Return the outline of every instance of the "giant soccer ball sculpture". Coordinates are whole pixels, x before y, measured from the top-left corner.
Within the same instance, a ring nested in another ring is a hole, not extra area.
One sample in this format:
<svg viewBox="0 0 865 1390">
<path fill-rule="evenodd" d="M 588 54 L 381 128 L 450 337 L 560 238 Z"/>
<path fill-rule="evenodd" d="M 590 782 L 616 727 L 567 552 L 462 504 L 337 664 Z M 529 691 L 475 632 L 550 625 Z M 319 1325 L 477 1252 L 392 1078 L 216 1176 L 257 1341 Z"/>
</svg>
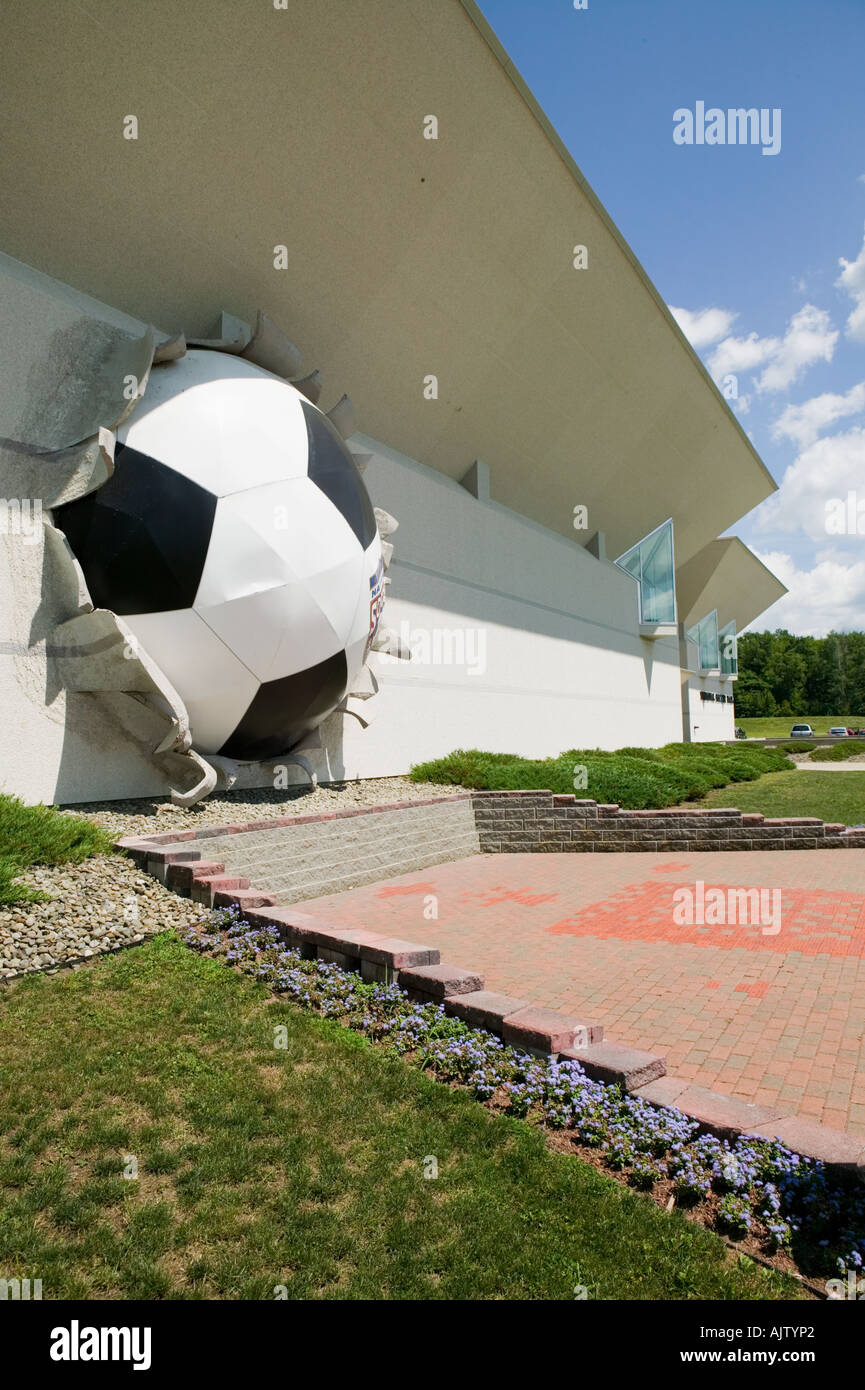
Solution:
<svg viewBox="0 0 865 1390">
<path fill-rule="evenodd" d="M 0 495 L 31 499 L 41 522 L 41 545 L 9 547 L 6 566 L 20 639 L 11 645 L 20 689 L 69 725 L 99 759 L 103 726 L 106 746 L 117 752 L 128 742 L 131 766 L 143 759 L 158 768 L 177 804 L 190 805 L 240 777 L 259 779 L 262 763 L 295 763 L 316 781 L 307 753 L 339 758 L 339 724 L 319 729 L 331 713 L 363 719 L 357 707 L 379 688 L 367 658 L 372 650 L 407 659 L 405 644 L 381 622 L 396 520 L 372 505 L 360 474 L 370 458 L 351 443 L 355 419 L 347 396 L 325 414 L 317 407 L 322 385 L 318 371 L 303 375 L 299 348 L 262 312 L 254 326 L 224 312 L 207 340 L 160 337 L 149 327 L 140 338 L 88 317 L 52 344 L 32 378 L 25 438 L 0 438 Z"/>
<path fill-rule="evenodd" d="M 300 743 L 343 701 L 361 671 L 376 632 L 383 599 L 382 545 L 373 508 L 356 463 L 335 426 L 297 387 L 243 357 L 192 347 L 182 357 L 153 368 L 146 391 L 128 421 L 117 430 L 113 473 L 100 488 L 55 510 L 55 519 L 80 565 L 94 606 L 113 611 L 171 682 L 186 706 L 194 749 L 239 760 L 275 759 Z"/>
</svg>

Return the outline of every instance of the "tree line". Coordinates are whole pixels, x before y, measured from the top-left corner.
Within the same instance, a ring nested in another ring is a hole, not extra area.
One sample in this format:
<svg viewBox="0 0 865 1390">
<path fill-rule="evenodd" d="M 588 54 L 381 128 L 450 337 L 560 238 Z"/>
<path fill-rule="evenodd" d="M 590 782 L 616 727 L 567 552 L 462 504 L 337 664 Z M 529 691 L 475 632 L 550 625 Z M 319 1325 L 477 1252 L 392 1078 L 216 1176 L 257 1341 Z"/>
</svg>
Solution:
<svg viewBox="0 0 865 1390">
<path fill-rule="evenodd" d="M 822 638 L 795 636 L 783 629 L 772 632 L 746 633 L 738 637 L 738 678 L 734 691 L 737 718 L 768 716 L 848 715 L 865 721 L 865 632 L 831 633 Z"/>
</svg>

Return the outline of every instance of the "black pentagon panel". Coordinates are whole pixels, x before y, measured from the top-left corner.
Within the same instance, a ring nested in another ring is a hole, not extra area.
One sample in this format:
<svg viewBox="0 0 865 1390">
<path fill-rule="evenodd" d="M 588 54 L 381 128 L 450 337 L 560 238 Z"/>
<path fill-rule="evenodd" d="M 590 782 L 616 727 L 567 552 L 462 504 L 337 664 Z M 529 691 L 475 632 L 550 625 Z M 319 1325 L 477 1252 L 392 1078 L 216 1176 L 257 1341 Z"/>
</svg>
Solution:
<svg viewBox="0 0 865 1390">
<path fill-rule="evenodd" d="M 339 652 L 307 670 L 262 684 L 236 729 L 219 751 L 223 755 L 237 759 L 254 761 L 275 758 L 287 752 L 312 730 L 335 708 L 347 691 L 348 678 L 345 652 Z"/>
<path fill-rule="evenodd" d="M 54 510 L 55 523 L 65 532 L 73 552 L 80 563 L 94 604 L 124 616 L 192 608 L 206 559 L 217 502 L 216 496 L 171 468 L 133 448 L 117 444 L 114 473 L 99 490 Z"/>
<path fill-rule="evenodd" d="M 365 550 L 374 538 L 377 527 L 372 503 L 359 471 L 340 434 L 327 418 L 305 401 L 301 401 L 308 433 L 308 476 L 326 495 L 342 515 Z"/>
</svg>

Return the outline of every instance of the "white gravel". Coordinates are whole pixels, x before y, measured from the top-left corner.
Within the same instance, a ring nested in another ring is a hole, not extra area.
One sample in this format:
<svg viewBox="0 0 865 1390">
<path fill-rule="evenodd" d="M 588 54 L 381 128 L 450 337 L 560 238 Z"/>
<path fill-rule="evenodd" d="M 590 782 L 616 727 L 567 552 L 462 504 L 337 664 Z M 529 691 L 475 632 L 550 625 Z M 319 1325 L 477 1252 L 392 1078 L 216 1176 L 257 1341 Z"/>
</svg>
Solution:
<svg viewBox="0 0 865 1390">
<path fill-rule="evenodd" d="M 155 834 L 171 830 L 193 829 L 197 826 L 243 822 L 295 814 L 306 815 L 407 800 L 420 800 L 463 793 L 465 788 L 431 783 L 416 783 L 402 776 L 319 785 L 315 790 L 305 787 L 277 790 L 266 788 L 224 793 L 188 808 L 178 807 L 159 798 L 80 804 L 66 808 L 69 812 L 84 815 L 114 836 Z"/>
</svg>

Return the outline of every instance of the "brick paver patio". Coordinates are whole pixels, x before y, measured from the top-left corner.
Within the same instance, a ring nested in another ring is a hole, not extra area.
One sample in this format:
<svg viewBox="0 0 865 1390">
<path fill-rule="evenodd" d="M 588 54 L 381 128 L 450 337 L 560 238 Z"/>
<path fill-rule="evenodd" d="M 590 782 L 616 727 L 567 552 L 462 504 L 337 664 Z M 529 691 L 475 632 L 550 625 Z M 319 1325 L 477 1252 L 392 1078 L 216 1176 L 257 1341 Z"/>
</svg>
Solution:
<svg viewBox="0 0 865 1390">
<path fill-rule="evenodd" d="M 339 921 L 438 946 L 447 962 L 484 971 L 487 987 L 599 1021 L 614 1040 L 667 1055 L 668 1070 L 707 1087 L 762 1104 L 780 1103 L 828 1126 L 865 1136 L 865 850 L 783 852 L 490 855 L 464 859 L 311 901 L 303 906 Z M 674 890 L 694 887 L 698 880 L 710 887 L 780 889 L 780 931 L 770 936 L 759 924 L 675 925 Z"/>
</svg>

